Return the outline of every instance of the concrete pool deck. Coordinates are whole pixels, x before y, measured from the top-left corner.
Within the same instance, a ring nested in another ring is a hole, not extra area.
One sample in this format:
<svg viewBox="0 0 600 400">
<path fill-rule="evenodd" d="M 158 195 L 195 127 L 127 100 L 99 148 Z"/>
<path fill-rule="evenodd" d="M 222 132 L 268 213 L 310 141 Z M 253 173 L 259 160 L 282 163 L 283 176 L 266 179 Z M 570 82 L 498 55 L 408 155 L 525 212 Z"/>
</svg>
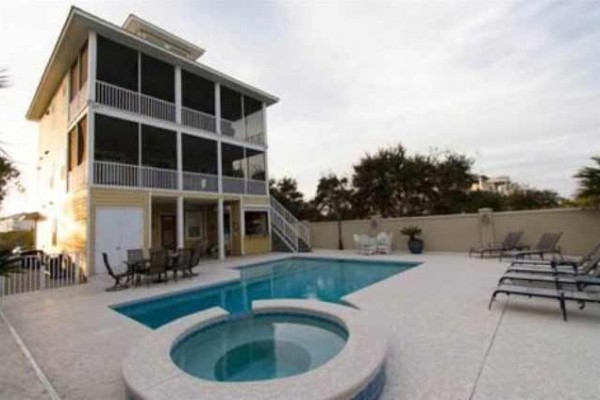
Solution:
<svg viewBox="0 0 600 400">
<path fill-rule="evenodd" d="M 562 399 L 566 398 L 591 399 L 599 397 L 598 383 L 600 376 L 600 344 L 598 337 L 600 322 L 600 307 L 592 304 L 579 311 L 574 303 L 568 305 L 569 323 L 563 322 L 556 302 L 512 297 L 509 302 L 501 295 L 489 312 L 487 306 L 492 290 L 507 264 L 492 260 L 469 259 L 465 254 L 431 253 L 420 256 L 398 253 L 387 256 L 358 256 L 352 252 L 314 251 L 309 257 L 325 256 L 424 262 L 421 266 L 409 270 L 348 296 L 349 300 L 365 312 L 367 321 L 375 326 L 385 323 L 390 334 L 387 367 L 387 380 L 382 399 Z M 148 328 L 109 309 L 109 305 L 160 294 L 235 279 L 240 272 L 229 268 L 240 264 L 277 259 L 289 255 L 272 255 L 206 263 L 196 270 L 201 273 L 195 279 L 107 293 L 103 289 L 111 284 L 106 277 L 94 277 L 87 285 L 9 296 L 3 299 L 0 307 L 62 399 L 122 399 L 126 397 L 120 367 L 130 348 L 149 332 Z M 15 347 L 9 352 L 3 351 L 0 366 L 0 383 L 10 378 L 13 388 L 38 385 L 35 376 L 22 367 L 20 373 L 9 360 L 17 349 L 10 335 L 0 335 L 0 348 Z M 33 390 L 29 393 L 16 393 L 0 385 L 0 398 L 50 398 L 41 390 Z"/>
</svg>

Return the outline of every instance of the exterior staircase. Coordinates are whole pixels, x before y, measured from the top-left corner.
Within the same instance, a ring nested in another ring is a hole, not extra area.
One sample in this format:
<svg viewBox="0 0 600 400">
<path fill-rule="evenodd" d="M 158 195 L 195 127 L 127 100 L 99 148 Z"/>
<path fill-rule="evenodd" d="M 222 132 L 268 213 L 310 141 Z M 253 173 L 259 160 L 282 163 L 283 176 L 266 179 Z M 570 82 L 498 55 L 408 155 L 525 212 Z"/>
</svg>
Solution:
<svg viewBox="0 0 600 400">
<path fill-rule="evenodd" d="M 287 252 L 311 252 L 310 232 L 310 228 L 305 224 L 300 221 L 273 197 L 271 195 L 270 199 L 272 236 L 272 247 L 274 251 Z"/>
</svg>

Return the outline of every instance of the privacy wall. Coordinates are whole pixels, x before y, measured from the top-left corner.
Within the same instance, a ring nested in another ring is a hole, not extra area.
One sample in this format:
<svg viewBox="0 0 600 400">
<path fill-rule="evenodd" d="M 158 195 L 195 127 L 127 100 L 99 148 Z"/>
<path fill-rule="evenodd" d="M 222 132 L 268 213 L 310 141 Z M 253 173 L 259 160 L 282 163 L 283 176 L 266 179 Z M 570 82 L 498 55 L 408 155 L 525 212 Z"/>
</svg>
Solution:
<svg viewBox="0 0 600 400">
<path fill-rule="evenodd" d="M 407 251 L 407 238 L 399 233 L 402 228 L 409 225 L 417 225 L 423 229 L 422 237 L 425 242 L 425 251 L 466 251 L 471 247 L 502 241 L 508 231 L 524 231 L 521 243 L 533 246 L 544 232 L 564 232 L 559 245 L 565 254 L 579 255 L 584 253 L 600 240 L 600 210 L 571 208 L 508 212 L 492 212 L 488 209 L 481 209 L 478 213 L 435 216 L 342 221 L 342 240 L 345 249 L 354 249 L 353 234 L 375 235 L 383 230 L 393 234 L 393 250 Z M 337 222 L 310 223 L 312 244 L 314 248 L 338 249 L 338 229 Z"/>
</svg>

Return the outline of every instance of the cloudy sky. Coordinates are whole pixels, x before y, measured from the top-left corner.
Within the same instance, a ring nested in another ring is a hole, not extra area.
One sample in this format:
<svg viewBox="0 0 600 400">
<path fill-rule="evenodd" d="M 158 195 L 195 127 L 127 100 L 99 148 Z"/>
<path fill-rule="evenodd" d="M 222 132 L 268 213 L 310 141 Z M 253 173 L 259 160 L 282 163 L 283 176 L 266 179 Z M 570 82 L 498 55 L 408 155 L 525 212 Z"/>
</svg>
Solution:
<svg viewBox="0 0 600 400">
<path fill-rule="evenodd" d="M 307 196 L 313 196 L 317 179 L 326 172 L 347 173 L 362 154 L 402 142 L 411 152 L 423 152 L 433 148 L 460 151 L 476 159 L 475 170 L 488 175 L 508 175 L 517 182 L 555 190 L 567 197 L 577 188 L 572 176 L 594 154 L 600 154 L 600 2 L 588 1 L 467 2 L 385 1 L 159 1 L 75 1 L 75 5 L 120 25 L 129 13 L 134 13 L 207 49 L 200 61 L 282 98 L 268 113 L 271 177 L 294 176 Z M 23 117 L 70 6 L 69 2 L 4 1 L 0 3 L 0 66 L 8 68 L 12 82 L 10 89 L 0 91 L 0 141 L 21 167 L 26 194 L 9 198 L 1 213 L 33 208 L 36 183 L 37 127 Z"/>
</svg>

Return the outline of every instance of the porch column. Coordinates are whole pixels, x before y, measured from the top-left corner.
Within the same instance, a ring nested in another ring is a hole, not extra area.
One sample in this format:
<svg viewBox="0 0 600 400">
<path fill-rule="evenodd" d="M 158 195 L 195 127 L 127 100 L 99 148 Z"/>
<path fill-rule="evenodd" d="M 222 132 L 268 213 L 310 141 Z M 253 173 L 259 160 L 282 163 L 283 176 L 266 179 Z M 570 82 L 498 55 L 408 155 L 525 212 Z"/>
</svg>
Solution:
<svg viewBox="0 0 600 400">
<path fill-rule="evenodd" d="M 94 102 L 96 98 L 96 82 L 97 60 L 97 36 L 95 31 L 90 31 L 88 37 L 88 99 L 89 102 Z"/>
<path fill-rule="evenodd" d="M 183 196 L 178 196 L 177 199 L 177 248 L 185 248 L 184 239 L 184 200 Z"/>
<path fill-rule="evenodd" d="M 219 197 L 218 202 L 217 210 L 218 228 L 218 248 L 219 260 L 225 260 L 225 249 L 224 226 L 224 208 L 223 199 Z"/>
<path fill-rule="evenodd" d="M 181 116 L 182 112 L 182 84 L 181 71 L 181 67 L 177 66 L 175 68 L 175 113 L 176 123 L 181 124 L 182 120 Z"/>
</svg>

